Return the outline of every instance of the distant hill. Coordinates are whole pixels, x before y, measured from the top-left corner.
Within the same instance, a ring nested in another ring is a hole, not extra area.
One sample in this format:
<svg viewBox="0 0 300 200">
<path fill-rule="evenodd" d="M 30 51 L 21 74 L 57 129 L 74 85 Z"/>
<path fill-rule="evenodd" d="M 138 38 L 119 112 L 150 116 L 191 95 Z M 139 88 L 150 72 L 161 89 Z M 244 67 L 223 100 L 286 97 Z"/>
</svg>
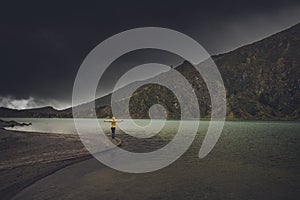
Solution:
<svg viewBox="0 0 300 200">
<path fill-rule="evenodd" d="M 48 107 L 36 108 L 32 109 L 18 110 L 6 108 L 0 107 L 0 116 L 3 117 L 24 117 L 41 118 L 56 117 L 60 117 L 60 112 L 62 112 L 63 111 L 59 111 L 50 106 L 46 106 Z"/>
<path fill-rule="evenodd" d="M 254 43 L 242 47 L 230 52 L 212 57 L 218 67 L 223 79 L 227 93 L 227 119 L 240 119 L 289 120 L 300 120 L 300 29 L 300 23 L 286 30 Z M 151 84 L 139 88 L 132 96 L 130 100 L 130 112 L 132 117 L 137 118 L 148 118 L 148 109 L 154 104 L 159 103 L 165 106 L 168 112 L 169 118 L 176 119 L 180 119 L 180 106 L 175 96 L 167 89 L 161 86 Z M 183 74 L 191 84 L 198 98 L 201 112 L 201 117 L 210 117 L 210 100 L 208 91 L 204 82 L 200 75 L 191 64 L 185 61 L 180 65 L 176 67 L 176 70 Z M 44 107 L 44 108 L 24 110 L 18 111 L 4 108 L 0 108 L 0 117 L 72 117 L 72 112 L 71 108 L 59 112 L 51 107 Z M 98 117 L 106 117 L 111 115 L 110 104 L 111 94 L 107 96 L 97 99 L 95 103 Z M 81 111 L 81 117 L 87 117 L 92 116 L 91 111 L 92 102 L 79 106 Z M 124 92 L 134 85 L 129 85 L 116 92 Z M 161 75 L 155 78 L 163 78 L 164 74 Z"/>
<path fill-rule="evenodd" d="M 218 67 L 224 82 L 227 94 L 227 119 L 253 119 L 276 120 L 300 120 L 300 23 L 288 29 L 273 35 L 260 41 L 242 47 L 230 52 L 212 57 Z M 164 105 L 168 112 L 170 118 L 180 119 L 180 107 L 174 95 L 164 87 L 156 85 L 146 85 L 135 92 L 130 101 L 130 109 L 132 117 L 139 118 L 147 118 L 150 106 L 156 103 Z M 210 100 L 208 91 L 204 82 L 200 75 L 191 64 L 186 61 L 175 68 L 186 77 L 193 87 L 195 92 L 198 97 L 202 117 L 210 117 Z M 110 113 L 99 113 L 99 116 L 103 117 L 111 114 Z"/>
<path fill-rule="evenodd" d="M 228 115 L 233 118 L 252 119 L 300 119 L 300 23 L 293 27 L 262 40 L 249 45 L 244 46 L 231 52 L 212 57 L 221 72 L 227 92 L 228 111 Z"/>
</svg>

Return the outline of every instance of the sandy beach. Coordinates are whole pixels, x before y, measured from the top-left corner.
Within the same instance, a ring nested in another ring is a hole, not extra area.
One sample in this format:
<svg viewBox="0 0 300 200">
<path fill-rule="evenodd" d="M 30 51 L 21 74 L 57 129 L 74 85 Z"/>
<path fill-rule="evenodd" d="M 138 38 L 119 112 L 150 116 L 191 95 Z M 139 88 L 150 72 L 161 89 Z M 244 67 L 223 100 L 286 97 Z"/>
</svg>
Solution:
<svg viewBox="0 0 300 200">
<path fill-rule="evenodd" d="M 2 199 L 8 199 L 26 187 L 38 180 L 64 167 L 91 157 L 85 149 L 77 136 L 73 135 L 51 134 L 11 131 L 7 131 L 2 128 L 0 130 L 0 142 L 1 140 L 0 151 L 1 158 L 0 165 L 0 195 Z"/>
<path fill-rule="evenodd" d="M 17 126 L 21 124 L 13 121 L 8 123 L 0 122 L 0 158 L 0 195 L 2 199 L 10 199 L 25 188 L 31 185 L 37 181 L 46 177 L 65 167 L 88 159 L 95 160 L 84 147 L 78 135 L 29 132 L 15 131 L 5 130 L 5 127 L 13 125 Z M 145 152 L 150 151 L 160 146 L 163 146 L 164 142 L 153 140 L 145 146 L 145 142 L 138 144 L 136 140 L 132 137 L 127 137 L 123 143 L 124 149 L 140 152 Z"/>
</svg>

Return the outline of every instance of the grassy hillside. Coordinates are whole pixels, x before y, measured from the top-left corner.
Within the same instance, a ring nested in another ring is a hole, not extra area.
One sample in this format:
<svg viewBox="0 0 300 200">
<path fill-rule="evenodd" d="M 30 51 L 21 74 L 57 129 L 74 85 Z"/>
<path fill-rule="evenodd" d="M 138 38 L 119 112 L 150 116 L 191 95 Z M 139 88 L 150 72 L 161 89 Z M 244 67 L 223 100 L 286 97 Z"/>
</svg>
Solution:
<svg viewBox="0 0 300 200">
<path fill-rule="evenodd" d="M 227 94 L 227 119 L 272 119 L 289 120 L 300 119 L 300 24 L 289 29 L 262 40 L 227 53 L 212 57 L 218 67 L 224 82 Z M 134 117 L 147 117 L 147 110 L 153 103 L 162 103 L 168 110 L 171 118 L 179 118 L 180 112 L 177 100 L 168 89 L 155 85 L 148 85 L 138 90 L 133 96 L 131 102 L 131 110 Z M 183 74 L 192 85 L 198 97 L 202 117 L 210 117 L 210 103 L 209 94 L 205 84 L 200 75 L 191 64 L 185 62 L 176 68 L 179 72 Z"/>
<path fill-rule="evenodd" d="M 230 52 L 212 57 L 220 71 L 224 82 L 227 94 L 227 119 L 246 119 L 253 120 L 257 119 L 270 120 L 300 120 L 300 24 L 297 25 L 260 41 L 242 47 Z M 148 118 L 148 110 L 154 104 L 161 104 L 167 109 L 169 119 L 180 119 L 180 105 L 177 99 L 173 93 L 165 87 L 154 84 L 148 84 L 136 90 L 130 98 L 130 113 L 133 118 Z M 201 117 L 210 117 L 210 99 L 208 91 L 204 82 L 200 75 L 191 64 L 186 61 L 176 68 L 191 84 L 197 96 L 200 107 Z M 29 117 L 72 117 L 72 111 L 70 108 L 62 111 L 57 111 L 50 107 L 39 109 L 33 109 L 25 111 L 19 111 L 2 108 L 0 111 L 0 116 L 4 117 L 8 116 Z M 111 110 L 109 105 L 111 94 L 96 100 L 96 111 L 98 117 L 106 117 L 111 116 Z M 80 106 L 81 113 L 80 117 L 90 117 L 94 115 L 91 112 L 93 104 L 89 103 Z M 134 85 L 129 85 L 124 88 L 117 92 L 125 92 Z M 125 108 L 120 99 L 119 113 Z M 163 79 L 165 75 L 161 73 L 156 79 Z M 193 115 L 193 109 L 188 111 Z M 174 77 L 174 84 L 177 81 Z M 122 117 L 121 113 L 118 117 Z"/>
</svg>

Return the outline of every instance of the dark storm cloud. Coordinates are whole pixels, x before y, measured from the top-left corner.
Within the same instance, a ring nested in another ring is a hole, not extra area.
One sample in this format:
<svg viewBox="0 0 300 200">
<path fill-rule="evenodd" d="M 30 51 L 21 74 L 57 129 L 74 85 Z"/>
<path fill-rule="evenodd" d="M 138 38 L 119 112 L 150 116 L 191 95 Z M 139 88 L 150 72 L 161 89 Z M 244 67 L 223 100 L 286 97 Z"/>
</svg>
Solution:
<svg viewBox="0 0 300 200">
<path fill-rule="evenodd" d="M 207 49 L 208 53 L 215 54 L 231 50 L 245 44 L 259 39 L 290 26 L 300 21 L 300 1 L 231 1 L 167 1 L 107 1 L 87 2 L 61 1 L 57 2 L 51 1 L 38 1 L 34 2 L 28 1 L 2 3 L 0 13 L 0 49 L 1 83 L 0 98 L 6 97 L 20 99 L 34 98 L 43 103 L 37 105 L 47 104 L 47 99 L 50 104 L 55 101 L 59 101 L 63 105 L 70 103 L 73 84 L 78 68 L 85 57 L 95 46 L 108 37 L 121 31 L 137 27 L 154 26 L 170 28 L 180 31 L 194 38 Z"/>
</svg>

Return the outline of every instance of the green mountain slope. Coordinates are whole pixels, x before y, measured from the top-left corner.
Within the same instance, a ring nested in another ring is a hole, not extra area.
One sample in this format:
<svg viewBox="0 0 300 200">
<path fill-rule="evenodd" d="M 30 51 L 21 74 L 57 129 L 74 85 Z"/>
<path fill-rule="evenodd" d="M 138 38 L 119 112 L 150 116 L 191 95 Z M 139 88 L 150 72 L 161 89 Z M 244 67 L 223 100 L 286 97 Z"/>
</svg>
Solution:
<svg viewBox="0 0 300 200">
<path fill-rule="evenodd" d="M 289 29 L 262 40 L 227 53 L 212 57 L 218 67 L 223 79 L 227 93 L 227 119 L 272 119 L 289 120 L 300 119 L 300 24 Z M 133 96 L 130 108 L 134 117 L 139 118 L 147 117 L 147 110 L 153 103 L 162 103 L 168 110 L 171 118 L 179 118 L 180 114 L 180 110 L 175 97 L 165 88 L 155 85 L 148 85 L 138 90 Z M 204 82 L 200 75 L 191 64 L 185 62 L 176 68 L 179 72 L 183 74 L 192 85 L 198 97 L 202 117 L 210 117 L 210 103 L 209 94 Z"/>
<path fill-rule="evenodd" d="M 251 120 L 255 119 L 276 120 L 300 120 L 300 23 L 288 29 L 273 35 L 260 41 L 242 47 L 230 52 L 212 57 L 218 68 L 222 76 L 225 86 L 227 94 L 227 119 L 247 119 Z M 129 110 L 132 118 L 149 118 L 148 112 L 150 107 L 154 104 L 161 104 L 167 109 L 169 119 L 180 119 L 180 105 L 177 99 L 173 93 L 165 87 L 154 84 L 149 84 L 143 86 L 136 90 L 130 98 Z M 185 61 L 176 68 L 191 84 L 197 96 L 200 107 L 200 111 L 201 117 L 210 117 L 210 99 L 208 91 L 204 82 L 200 75 L 191 64 Z M 0 116 L 37 117 L 72 117 L 72 111 L 70 108 L 62 111 L 53 111 L 45 113 L 32 111 L 32 109 L 27 111 L 13 111 L 2 108 L 0 111 Z M 111 110 L 109 105 L 111 94 L 96 100 L 96 111 L 98 117 L 107 117 L 111 115 Z M 88 103 L 80 106 L 80 117 L 91 117 L 92 103 Z M 136 82 L 121 89 L 117 92 L 123 93 L 139 82 Z M 117 110 L 122 114 L 124 108 L 121 99 Z M 164 78 L 165 73 L 153 78 L 158 80 Z M 193 110 L 188 111 L 193 115 Z M 174 84 L 178 81 L 174 79 Z M 48 109 L 42 109 L 43 112 Z M 121 114 L 117 117 L 123 117 Z"/>
<path fill-rule="evenodd" d="M 234 51 L 221 55 L 213 57 L 222 75 L 227 91 L 228 111 L 228 115 L 236 118 L 251 119 L 299 119 L 300 113 L 300 24 L 296 24 L 298 25 L 260 41 L 240 48 Z"/>
</svg>

